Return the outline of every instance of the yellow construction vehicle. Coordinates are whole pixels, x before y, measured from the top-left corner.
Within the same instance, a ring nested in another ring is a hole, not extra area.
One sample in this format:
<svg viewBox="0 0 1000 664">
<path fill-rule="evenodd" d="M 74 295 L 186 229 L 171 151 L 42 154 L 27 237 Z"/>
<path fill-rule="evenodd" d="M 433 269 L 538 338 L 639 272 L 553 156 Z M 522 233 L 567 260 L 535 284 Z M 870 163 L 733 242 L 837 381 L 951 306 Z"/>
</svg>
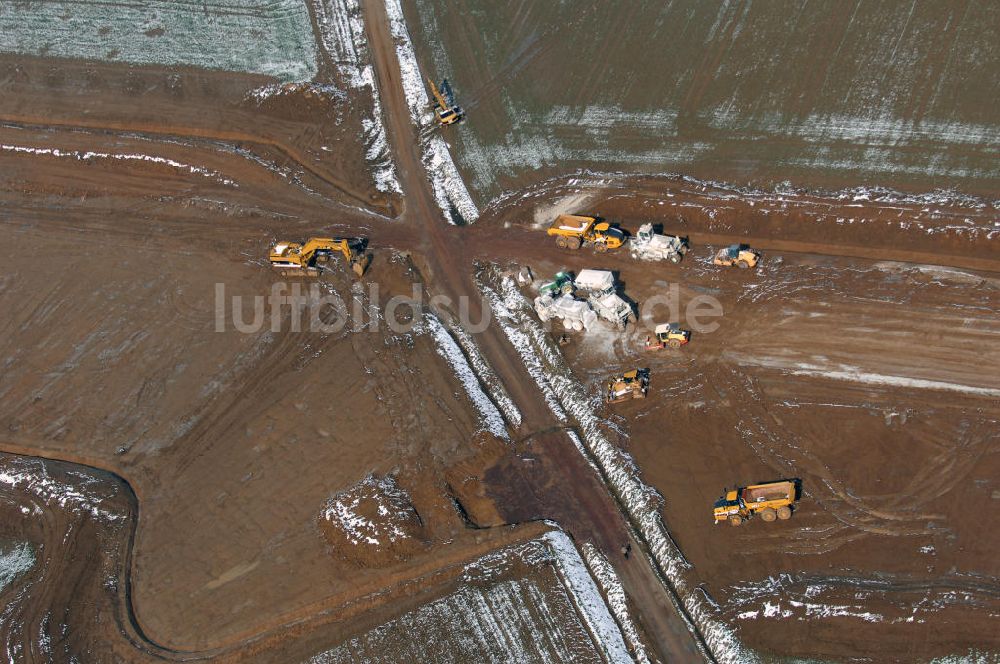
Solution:
<svg viewBox="0 0 1000 664">
<path fill-rule="evenodd" d="M 547 230 L 547 234 L 556 238 L 556 243 L 559 247 L 572 250 L 578 249 L 582 246 L 592 246 L 598 252 L 604 252 L 621 247 L 624 243 L 625 238 L 621 230 L 606 222 L 598 222 L 597 218 L 577 215 L 559 215 Z"/>
<path fill-rule="evenodd" d="M 463 110 L 454 103 L 449 85 L 447 79 L 442 80 L 441 91 L 430 78 L 427 78 L 434 100 L 434 110 L 436 119 L 440 125 L 450 125 L 462 120 L 464 116 Z"/>
<path fill-rule="evenodd" d="M 366 271 L 371 259 L 369 254 L 363 253 L 367 242 L 362 239 L 338 238 L 309 238 L 304 244 L 284 241 L 279 242 L 272 247 L 269 256 L 271 266 L 280 271 L 283 276 L 318 276 L 321 271 L 321 266 L 327 262 L 332 254 L 340 253 L 356 275 L 360 278 Z"/>
<path fill-rule="evenodd" d="M 714 523 L 727 521 L 733 526 L 739 526 L 747 519 L 754 515 L 759 515 L 764 522 L 772 522 L 777 519 L 786 520 L 792 517 L 792 506 L 796 500 L 798 492 L 797 481 L 784 480 L 773 482 L 753 485 L 726 492 L 724 496 L 717 500 L 714 505 Z"/>
<path fill-rule="evenodd" d="M 731 266 L 735 265 L 742 269 L 752 268 L 756 266 L 761 255 L 746 244 L 734 244 L 720 250 L 713 259 L 713 263 L 718 266 Z"/>
<path fill-rule="evenodd" d="M 658 325 L 655 329 L 653 338 L 647 336 L 645 346 L 646 350 L 660 350 L 668 347 L 672 349 L 676 349 L 688 343 L 690 339 L 690 331 L 680 329 L 679 325 L 675 323 L 666 323 Z"/>
<path fill-rule="evenodd" d="M 637 369 L 620 374 L 610 379 L 607 384 L 605 399 L 607 403 L 617 403 L 631 399 L 641 399 L 646 397 L 649 385 L 649 372 L 645 369 Z"/>
</svg>

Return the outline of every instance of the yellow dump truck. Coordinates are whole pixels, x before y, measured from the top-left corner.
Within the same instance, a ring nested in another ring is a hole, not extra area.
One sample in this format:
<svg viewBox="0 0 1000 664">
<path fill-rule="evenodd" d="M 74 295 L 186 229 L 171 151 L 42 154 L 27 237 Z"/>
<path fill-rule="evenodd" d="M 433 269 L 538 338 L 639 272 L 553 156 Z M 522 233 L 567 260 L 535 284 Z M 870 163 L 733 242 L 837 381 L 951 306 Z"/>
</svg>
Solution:
<svg viewBox="0 0 1000 664">
<path fill-rule="evenodd" d="M 592 246 L 596 252 L 603 252 L 619 248 L 624 244 L 625 238 L 621 230 L 606 222 L 599 222 L 596 218 L 576 215 L 559 215 L 547 230 L 547 234 L 556 238 L 556 244 L 561 248 L 575 250 L 583 246 Z"/>
<path fill-rule="evenodd" d="M 795 481 L 784 480 L 773 482 L 753 485 L 726 492 L 724 496 L 717 500 L 714 505 L 714 518 L 716 523 L 727 521 L 733 526 L 738 526 L 753 515 L 759 515 L 763 521 L 771 522 L 777 519 L 786 520 L 792 516 L 792 505 L 796 502 L 797 489 Z"/>
</svg>

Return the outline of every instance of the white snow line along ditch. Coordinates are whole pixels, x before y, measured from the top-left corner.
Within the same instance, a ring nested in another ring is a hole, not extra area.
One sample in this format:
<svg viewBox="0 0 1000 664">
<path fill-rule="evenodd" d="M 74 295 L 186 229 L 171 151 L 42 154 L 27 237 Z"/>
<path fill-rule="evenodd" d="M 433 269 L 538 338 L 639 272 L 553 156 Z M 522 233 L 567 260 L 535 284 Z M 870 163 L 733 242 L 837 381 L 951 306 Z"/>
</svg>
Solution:
<svg viewBox="0 0 1000 664">
<path fill-rule="evenodd" d="M 459 326 L 449 327 L 458 343 L 462 348 L 468 360 L 483 386 L 489 394 L 493 402 L 503 413 L 509 424 L 514 428 L 519 427 L 522 421 L 522 416 L 519 410 L 507 392 L 499 378 L 482 355 L 478 347 L 471 336 Z"/>
<path fill-rule="evenodd" d="M 542 537 L 554 555 L 554 561 L 580 613 L 594 637 L 597 644 L 602 649 L 609 662 L 634 662 L 628 651 L 621 630 L 609 611 L 609 608 L 576 547 L 563 531 L 556 530 L 545 533 Z"/>
<path fill-rule="evenodd" d="M 476 374 L 459 345 L 435 315 L 428 313 L 424 317 L 425 323 L 439 353 L 448 363 L 463 386 L 467 395 L 479 412 L 483 428 L 499 438 L 508 440 L 509 437 L 504 419 L 497 407 L 483 389 Z"/>
<path fill-rule="evenodd" d="M 608 440 L 599 427 L 600 420 L 592 410 L 587 394 L 573 376 L 554 343 L 534 315 L 531 305 L 509 277 L 502 277 L 494 266 L 480 271 L 476 275 L 477 284 L 493 308 L 498 322 L 538 384 L 555 416 L 564 422 L 569 415 L 578 424 L 586 450 L 600 469 L 610 490 L 615 494 L 649 546 L 654 561 L 674 590 L 688 617 L 695 625 L 715 661 L 726 664 L 749 664 L 759 662 L 759 656 L 743 646 L 732 629 L 718 616 L 718 610 L 688 577 L 690 565 L 672 539 L 661 517 L 662 498 L 656 490 L 642 482 L 633 459 Z"/>
<path fill-rule="evenodd" d="M 124 153 L 81 152 L 73 150 L 61 150 L 57 148 L 40 148 L 14 145 L 0 144 L 0 151 L 47 156 L 53 156 L 59 158 L 70 158 L 82 161 L 88 161 L 100 159 L 127 161 L 145 161 L 163 165 L 180 170 L 185 170 L 190 173 L 214 179 L 223 184 L 233 186 L 239 186 L 231 180 L 224 178 L 219 172 L 183 163 L 170 159 L 142 154 Z"/>
<path fill-rule="evenodd" d="M 629 611 L 628 599 L 616 572 L 607 559 L 592 543 L 585 543 L 582 548 L 582 552 L 587 565 L 607 599 L 607 603 L 630 647 L 638 664 L 650 664 L 650 659 L 636 626 Z"/>
<path fill-rule="evenodd" d="M 808 364 L 801 364 L 799 369 L 790 370 L 790 374 L 823 377 L 836 380 L 859 382 L 878 385 L 958 392 L 983 396 L 1000 397 L 1000 389 L 964 385 L 948 382 L 866 372 L 856 367 L 844 365 L 839 365 L 839 370 Z"/>
<path fill-rule="evenodd" d="M 472 223 L 478 219 L 479 211 L 454 163 L 448 145 L 440 135 L 434 133 L 422 141 L 422 160 L 430 179 L 435 199 L 448 223 L 456 223 L 456 216 L 464 223 Z M 433 115 L 428 113 L 430 102 L 407 28 L 400 0 L 385 0 L 386 11 L 390 22 L 390 30 L 396 46 L 396 53 L 400 68 L 403 88 L 413 123 L 420 131 L 434 122 Z"/>
</svg>

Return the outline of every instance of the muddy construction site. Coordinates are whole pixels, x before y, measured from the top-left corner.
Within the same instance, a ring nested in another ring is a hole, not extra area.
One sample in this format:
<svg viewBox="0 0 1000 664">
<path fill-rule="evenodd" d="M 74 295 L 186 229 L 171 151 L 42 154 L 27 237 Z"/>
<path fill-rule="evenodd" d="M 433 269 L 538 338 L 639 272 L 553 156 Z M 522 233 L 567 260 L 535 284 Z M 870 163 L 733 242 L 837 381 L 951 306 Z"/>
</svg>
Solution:
<svg viewBox="0 0 1000 664">
<path fill-rule="evenodd" d="M 95 2 L 0 5 L 0 294 L 6 313 L 0 355 L 0 645 L 10 662 L 907 662 L 993 662 L 1000 656 L 1000 573 L 992 515 L 1000 506 L 1000 134 L 995 106 L 1000 15 L 988 3 L 788 5 L 588 2 L 570 9 L 539 4 L 378 0 L 290 0 L 261 4 L 221 0 L 207 6 L 147 1 L 119 10 Z M 540 297 L 560 271 L 576 277 L 585 269 L 607 271 L 631 316 L 621 329 L 578 287 L 572 307 L 594 313 L 582 325 L 544 313 Z M 621 229 L 628 245 L 561 248 L 546 230 L 563 214 L 586 215 Z M 792 515 L 733 498 L 745 521 L 737 529 L 712 509 L 731 490 L 788 479 Z M 633 255 L 642 226 L 687 240 L 683 260 L 644 260 Z M 332 237 L 308 274 L 276 259 L 272 246 Z M 645 397 L 608 403 L 608 380 L 637 368 L 649 373 Z M 430 85 L 446 77 L 464 116 L 456 125 L 437 122 Z M 760 257 L 754 268 L 720 267 L 712 258 L 731 244 L 748 244 Z M 661 323 L 691 332 L 683 346 L 652 348 Z M 370 255 L 360 279 L 347 267 Z"/>
</svg>

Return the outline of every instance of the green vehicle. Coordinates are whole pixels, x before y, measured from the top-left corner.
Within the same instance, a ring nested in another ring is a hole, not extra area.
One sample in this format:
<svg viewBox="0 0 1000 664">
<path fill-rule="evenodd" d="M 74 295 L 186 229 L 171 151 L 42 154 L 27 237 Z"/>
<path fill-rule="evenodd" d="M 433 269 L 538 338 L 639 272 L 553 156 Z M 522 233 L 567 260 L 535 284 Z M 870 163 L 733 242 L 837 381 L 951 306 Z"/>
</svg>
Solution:
<svg viewBox="0 0 1000 664">
<path fill-rule="evenodd" d="M 540 295 L 551 295 L 555 297 L 559 295 L 565 295 L 572 294 L 574 290 L 573 282 L 573 278 L 571 274 L 566 272 L 558 272 L 552 281 L 544 283 L 539 290 Z"/>
</svg>

